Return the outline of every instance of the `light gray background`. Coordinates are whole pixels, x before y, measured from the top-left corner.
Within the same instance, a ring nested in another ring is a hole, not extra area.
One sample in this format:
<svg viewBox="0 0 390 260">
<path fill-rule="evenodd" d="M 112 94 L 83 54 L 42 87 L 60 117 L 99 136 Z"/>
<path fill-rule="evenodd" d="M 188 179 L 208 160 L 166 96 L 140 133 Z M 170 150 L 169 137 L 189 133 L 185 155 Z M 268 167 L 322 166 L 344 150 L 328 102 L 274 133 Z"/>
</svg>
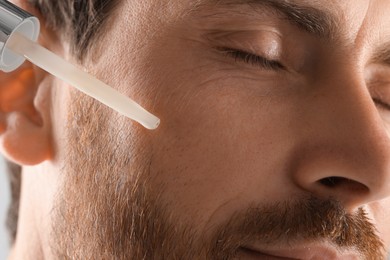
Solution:
<svg viewBox="0 0 390 260">
<path fill-rule="evenodd" d="M 0 159 L 0 258 L 1 260 L 6 259 L 8 250 L 8 239 L 6 234 L 5 225 L 5 218 L 6 212 L 10 198 L 9 189 L 7 180 L 5 172 L 5 167 L 4 160 L 1 156 Z"/>
</svg>

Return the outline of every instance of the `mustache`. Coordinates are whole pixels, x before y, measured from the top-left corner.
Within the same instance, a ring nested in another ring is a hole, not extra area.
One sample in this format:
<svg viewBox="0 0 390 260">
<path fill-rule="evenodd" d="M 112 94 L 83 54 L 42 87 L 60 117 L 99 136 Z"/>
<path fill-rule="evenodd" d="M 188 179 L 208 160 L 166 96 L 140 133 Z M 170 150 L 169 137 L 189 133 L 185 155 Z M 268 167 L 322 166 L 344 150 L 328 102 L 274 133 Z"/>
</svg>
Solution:
<svg viewBox="0 0 390 260">
<path fill-rule="evenodd" d="M 384 244 L 378 236 L 376 228 L 370 221 L 364 209 L 359 207 L 355 213 L 347 213 L 343 205 L 339 201 L 332 199 L 323 200 L 315 197 L 310 197 L 301 200 L 281 202 L 272 204 L 256 206 L 252 206 L 242 213 L 237 213 L 229 220 L 218 228 L 216 232 L 214 247 L 211 251 L 215 259 L 232 259 L 241 247 L 247 245 L 251 242 L 261 243 L 265 246 L 274 244 L 293 245 L 302 242 L 308 243 L 313 242 L 325 241 L 332 244 L 337 248 L 341 250 L 352 249 L 360 253 L 363 259 L 385 259 L 384 254 Z"/>
</svg>

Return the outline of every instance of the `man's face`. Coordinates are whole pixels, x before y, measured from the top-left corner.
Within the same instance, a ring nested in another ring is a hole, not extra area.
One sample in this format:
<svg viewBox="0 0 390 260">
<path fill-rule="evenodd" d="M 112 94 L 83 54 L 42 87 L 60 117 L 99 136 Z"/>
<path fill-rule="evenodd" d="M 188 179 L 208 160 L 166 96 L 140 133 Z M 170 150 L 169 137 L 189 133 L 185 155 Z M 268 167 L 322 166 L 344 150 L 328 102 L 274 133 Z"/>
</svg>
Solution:
<svg viewBox="0 0 390 260">
<path fill-rule="evenodd" d="M 232 258 L 251 259 L 316 259 L 355 258 L 378 259 L 390 245 L 390 199 L 390 142 L 387 129 L 390 125 L 390 3 L 386 0 L 358 1 L 334 0 L 330 1 L 234 0 L 212 1 L 123 1 L 113 15 L 99 46 L 88 59 L 87 65 L 90 71 L 109 84 L 132 97 L 161 118 L 162 122 L 157 130 L 149 131 L 84 96 L 72 92 L 67 99 L 69 109 L 64 109 L 63 100 L 57 100 L 62 106 L 57 112 L 67 116 L 65 138 L 59 140 L 59 147 L 66 147 L 60 158 L 64 160 L 63 189 L 59 192 L 55 212 L 53 247 L 59 255 L 87 258 L 105 257 L 159 259 L 228 259 Z M 58 121 L 54 128 L 58 130 L 63 126 Z"/>
</svg>

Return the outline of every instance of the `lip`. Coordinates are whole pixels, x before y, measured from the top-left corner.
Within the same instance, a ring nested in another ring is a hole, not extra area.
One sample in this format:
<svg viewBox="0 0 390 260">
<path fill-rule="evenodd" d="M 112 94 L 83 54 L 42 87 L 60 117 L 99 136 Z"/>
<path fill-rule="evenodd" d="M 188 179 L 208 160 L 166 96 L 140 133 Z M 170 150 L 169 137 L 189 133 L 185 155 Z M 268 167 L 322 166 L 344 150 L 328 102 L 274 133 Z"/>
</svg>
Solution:
<svg viewBox="0 0 390 260">
<path fill-rule="evenodd" d="M 336 260 L 340 259 L 345 260 L 350 260 L 361 259 L 361 257 L 356 251 L 350 250 L 345 250 L 343 251 L 337 250 L 329 245 L 325 244 L 312 244 L 308 245 L 301 245 L 284 247 L 280 246 L 276 246 L 272 248 L 268 248 L 264 249 L 260 247 L 249 246 L 245 246 L 241 248 L 239 255 L 242 256 L 242 259 L 254 259 L 285 260 Z"/>
</svg>

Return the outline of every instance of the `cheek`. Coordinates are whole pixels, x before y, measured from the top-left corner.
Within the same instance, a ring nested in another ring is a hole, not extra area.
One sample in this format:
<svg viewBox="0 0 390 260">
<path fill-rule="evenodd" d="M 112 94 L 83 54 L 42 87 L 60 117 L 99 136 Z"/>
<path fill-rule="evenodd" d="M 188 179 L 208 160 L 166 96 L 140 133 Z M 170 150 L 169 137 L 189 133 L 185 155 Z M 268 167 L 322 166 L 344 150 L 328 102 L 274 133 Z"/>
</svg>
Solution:
<svg viewBox="0 0 390 260">
<path fill-rule="evenodd" d="M 260 88 L 256 87 L 256 81 L 245 79 L 248 74 L 243 74 L 231 69 L 222 69 L 203 55 L 177 42 L 163 44 L 159 41 L 158 48 L 149 48 L 145 55 L 140 55 L 144 60 L 138 64 L 131 79 L 128 75 L 129 82 L 136 82 L 132 96 L 139 96 L 135 99 L 151 103 L 145 107 L 152 107 L 161 120 L 161 124 L 157 130 L 144 134 L 150 136 L 153 154 L 150 166 L 150 181 L 157 191 L 160 185 L 165 188 L 161 195 L 161 200 L 173 207 L 172 212 L 191 223 L 205 223 L 212 218 L 217 222 L 249 204 L 285 199 L 291 192 L 286 176 L 288 170 L 294 133 L 290 126 L 297 123 L 293 101 L 286 102 L 286 97 L 274 91 L 272 96 L 267 94 L 270 88 L 268 83 L 262 83 Z"/>
<path fill-rule="evenodd" d="M 289 192 L 288 185 L 285 175 L 289 167 L 288 163 L 289 149 L 292 145 L 292 140 L 288 125 L 294 120 L 288 116 L 289 104 L 280 105 L 278 100 L 273 100 L 268 97 L 258 97 L 247 91 L 239 91 L 239 85 L 235 88 L 224 87 L 219 81 L 211 82 L 206 85 L 199 86 L 195 83 L 203 81 L 196 77 L 191 82 L 181 87 L 187 89 L 187 93 L 171 95 L 171 101 L 161 109 L 163 116 L 158 138 L 154 143 L 159 145 L 155 149 L 151 171 L 155 183 L 162 183 L 166 190 L 162 195 L 162 199 L 175 207 L 174 212 L 196 223 L 204 223 L 213 216 L 215 222 L 239 209 L 247 207 L 251 203 L 267 202 L 285 198 Z M 284 187 L 282 192 L 279 187 Z"/>
</svg>

